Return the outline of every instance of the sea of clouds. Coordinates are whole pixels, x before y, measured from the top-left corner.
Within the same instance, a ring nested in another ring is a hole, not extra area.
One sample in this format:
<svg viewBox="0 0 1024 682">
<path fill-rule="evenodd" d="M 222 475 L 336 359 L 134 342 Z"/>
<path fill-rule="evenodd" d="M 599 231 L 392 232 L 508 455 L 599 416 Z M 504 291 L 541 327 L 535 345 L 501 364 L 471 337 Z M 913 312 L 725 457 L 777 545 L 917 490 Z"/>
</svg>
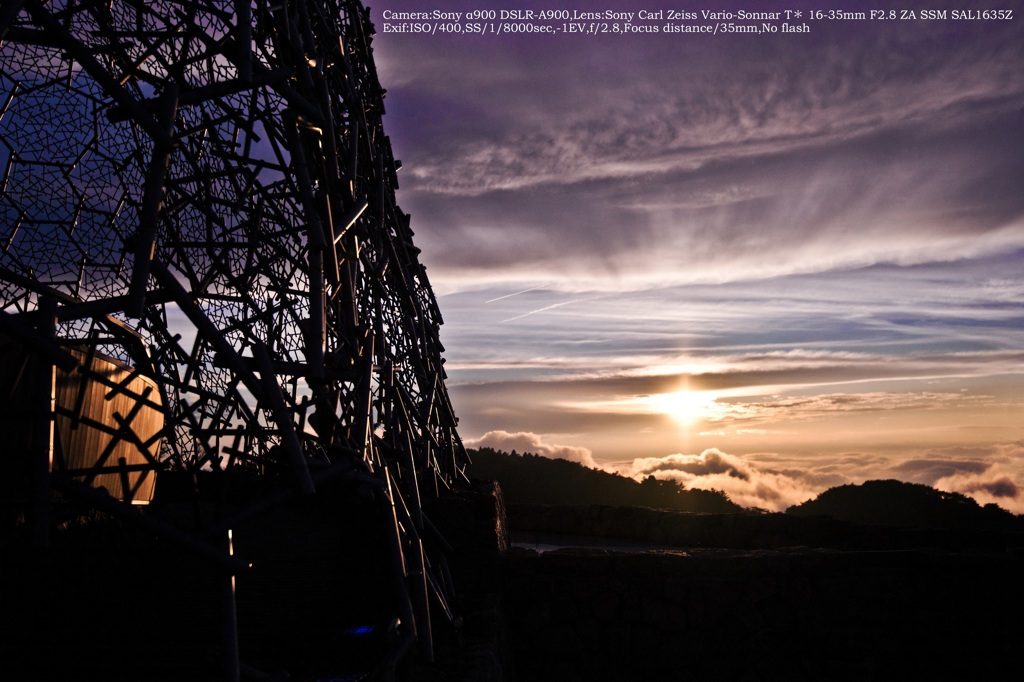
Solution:
<svg viewBox="0 0 1024 682">
<path fill-rule="evenodd" d="M 859 453 L 848 453 L 838 457 L 788 456 L 772 453 L 735 455 L 713 448 L 692 454 L 676 453 L 658 457 L 644 457 L 617 464 L 598 464 L 589 448 L 546 443 L 540 435 L 527 432 L 512 433 L 498 430 L 465 442 L 469 448 L 488 447 L 508 452 L 529 453 L 577 462 L 585 466 L 639 479 L 649 476 L 678 482 L 687 489 L 720 490 L 740 506 L 779 511 L 813 498 L 828 488 L 867 480 L 888 478 L 927 485 L 942 491 L 963 493 L 983 504 L 994 503 L 1016 514 L 1024 513 L 1024 441 L 970 449 L 953 448 L 910 457 L 896 457 Z"/>
</svg>

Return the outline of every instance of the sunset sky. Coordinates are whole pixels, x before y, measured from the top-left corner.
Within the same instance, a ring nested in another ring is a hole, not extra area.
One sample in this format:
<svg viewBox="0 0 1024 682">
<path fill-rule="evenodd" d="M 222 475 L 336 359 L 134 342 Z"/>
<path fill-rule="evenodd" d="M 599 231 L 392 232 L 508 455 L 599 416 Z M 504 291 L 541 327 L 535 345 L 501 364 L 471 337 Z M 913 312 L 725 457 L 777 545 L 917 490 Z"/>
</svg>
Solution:
<svg viewBox="0 0 1024 682">
<path fill-rule="evenodd" d="M 379 0 L 371 5 L 378 72 L 387 94 L 385 126 L 403 168 L 398 203 L 408 212 L 443 314 L 449 387 L 466 443 L 564 457 L 630 474 L 674 478 L 692 487 L 724 489 L 738 503 L 779 510 L 841 483 L 888 477 L 959 491 L 1024 514 L 1024 12 L 1017 3 L 987 2 L 977 8 L 1017 8 L 1012 20 L 811 21 L 811 33 L 756 35 L 418 35 L 383 33 L 382 11 L 423 11 L 420 0 Z M 577 3 L 440 0 L 428 9 L 573 8 Z M 806 2 L 734 3 L 687 3 L 685 9 L 807 10 Z M 610 1 L 599 10 L 680 9 L 679 3 Z M 834 2 L 814 8 L 868 9 L 867 3 Z M 968 7 L 963 2 L 913 7 Z"/>
</svg>

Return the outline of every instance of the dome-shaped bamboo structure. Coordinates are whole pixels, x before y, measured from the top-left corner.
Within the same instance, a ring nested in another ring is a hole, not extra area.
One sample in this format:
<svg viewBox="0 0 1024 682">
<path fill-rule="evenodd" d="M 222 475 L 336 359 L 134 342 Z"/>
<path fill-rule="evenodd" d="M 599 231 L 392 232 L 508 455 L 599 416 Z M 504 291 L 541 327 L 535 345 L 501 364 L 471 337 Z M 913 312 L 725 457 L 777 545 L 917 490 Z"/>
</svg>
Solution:
<svg viewBox="0 0 1024 682">
<path fill-rule="evenodd" d="M 103 2 L 27 0 L 3 5 L 0 20 L 0 330 L 33 357 L 32 388 L 22 395 L 27 442 L 15 458 L 25 500 L 3 491 L 37 543 L 46 543 L 51 487 L 65 500 L 116 516 L 238 575 L 247 572 L 247 562 L 227 553 L 225 533 L 290 503 L 326 495 L 367 499 L 383 522 L 375 535 L 356 535 L 368 555 L 390 557 L 392 618 L 401 621 L 394 650 L 431 656 L 431 608 L 452 617 L 439 542 L 424 515 L 424 502 L 458 483 L 466 463 L 442 367 L 441 318 L 406 215 L 395 204 L 398 164 L 382 127 L 384 93 L 374 68 L 370 13 L 354 0 Z M 359 523 L 365 512 L 349 509 L 332 523 Z M 156 477 L 155 501 L 144 513 L 130 503 L 149 498 Z M 191 512 L 174 516 L 174 504 L 188 502 Z M 56 375 L 53 396 L 43 387 Z"/>
</svg>

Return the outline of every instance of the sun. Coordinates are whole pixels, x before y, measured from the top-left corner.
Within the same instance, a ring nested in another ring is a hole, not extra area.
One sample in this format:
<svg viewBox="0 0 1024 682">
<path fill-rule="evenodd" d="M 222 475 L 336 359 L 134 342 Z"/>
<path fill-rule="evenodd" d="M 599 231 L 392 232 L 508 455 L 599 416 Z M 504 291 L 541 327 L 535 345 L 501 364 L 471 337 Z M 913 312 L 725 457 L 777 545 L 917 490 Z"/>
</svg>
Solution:
<svg viewBox="0 0 1024 682">
<path fill-rule="evenodd" d="M 651 396 L 651 402 L 658 411 L 670 417 L 682 426 L 690 426 L 718 415 L 721 411 L 721 406 L 716 402 L 717 396 L 711 392 L 682 389 L 674 392 Z"/>
</svg>

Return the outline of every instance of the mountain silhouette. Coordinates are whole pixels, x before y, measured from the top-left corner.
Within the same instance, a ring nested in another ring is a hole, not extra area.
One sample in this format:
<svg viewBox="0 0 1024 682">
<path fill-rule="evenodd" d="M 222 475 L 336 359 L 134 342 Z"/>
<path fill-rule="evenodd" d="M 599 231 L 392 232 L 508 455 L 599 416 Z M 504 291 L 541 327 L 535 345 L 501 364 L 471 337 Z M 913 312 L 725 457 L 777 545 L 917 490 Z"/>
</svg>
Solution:
<svg viewBox="0 0 1024 682">
<path fill-rule="evenodd" d="M 816 498 L 789 508 L 786 513 L 797 516 L 826 516 L 845 521 L 864 524 L 910 526 L 937 528 L 959 528 L 1016 531 L 1024 529 L 1021 519 L 994 504 L 980 506 L 975 500 L 960 493 L 940 491 L 925 485 L 888 479 L 867 481 L 860 485 L 848 484 L 826 490 Z"/>
<path fill-rule="evenodd" d="M 508 453 L 488 448 L 468 451 L 472 462 L 465 472 L 471 478 L 482 480 L 496 480 L 501 487 L 505 501 L 510 504 L 579 506 L 598 505 L 633 507 L 646 507 L 677 511 L 719 513 L 735 513 L 748 511 L 731 501 L 725 493 L 715 490 L 685 489 L 677 483 L 649 477 L 641 482 L 624 476 L 586 467 L 575 462 L 529 454 Z"/>
</svg>

